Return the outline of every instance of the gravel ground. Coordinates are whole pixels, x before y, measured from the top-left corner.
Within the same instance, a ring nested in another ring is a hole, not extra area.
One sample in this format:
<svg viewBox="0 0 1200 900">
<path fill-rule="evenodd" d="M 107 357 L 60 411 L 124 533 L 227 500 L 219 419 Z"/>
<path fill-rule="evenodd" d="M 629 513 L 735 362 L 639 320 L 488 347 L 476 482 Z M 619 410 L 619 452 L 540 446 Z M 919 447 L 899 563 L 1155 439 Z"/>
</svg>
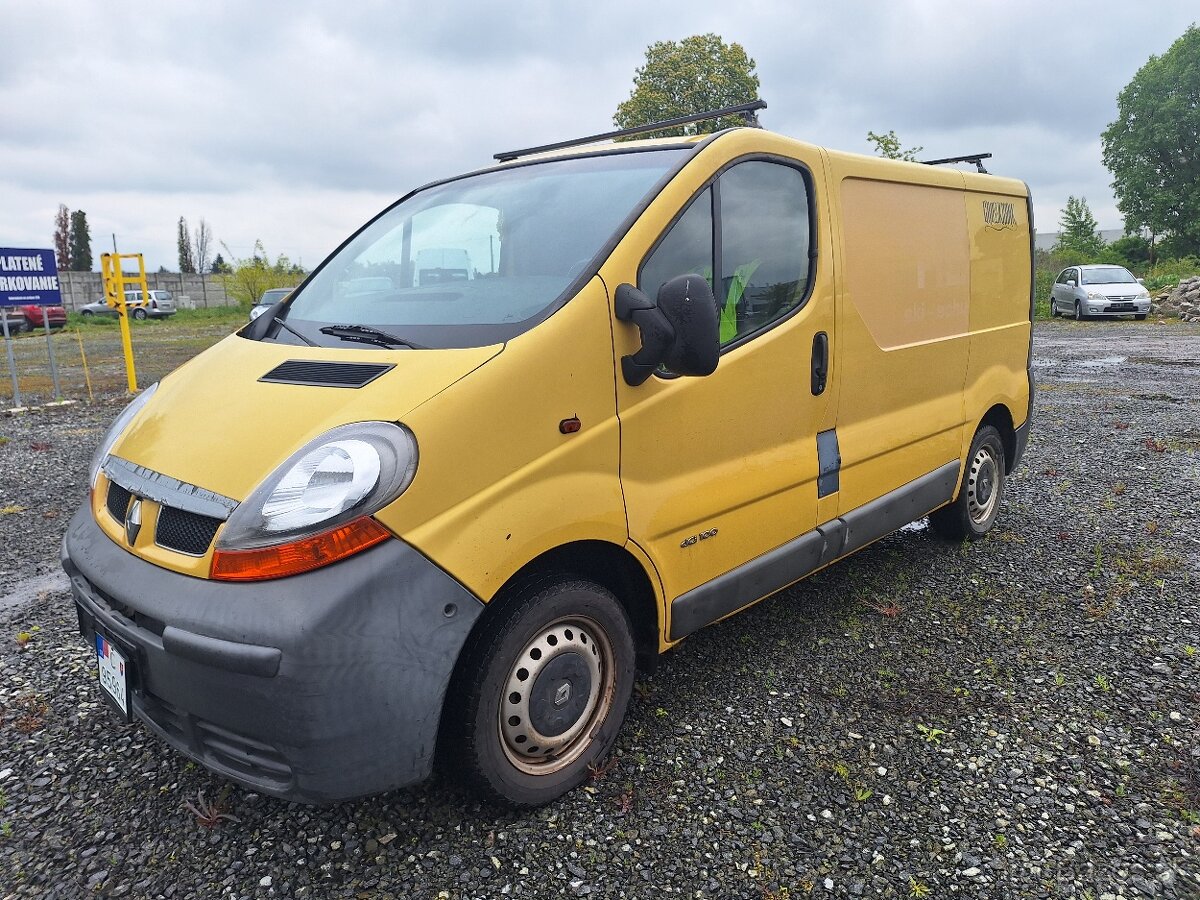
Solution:
<svg viewBox="0 0 1200 900">
<path fill-rule="evenodd" d="M 1200 327 L 1055 322 L 1036 327 L 1035 364 L 1040 385 L 1031 444 L 992 536 L 971 546 L 946 545 L 915 525 L 740 616 L 692 637 L 640 683 L 611 767 L 585 788 L 541 811 L 518 814 L 478 806 L 443 778 L 413 790 L 329 808 L 298 807 L 231 787 L 170 751 L 141 728 L 116 723 L 98 698 L 93 663 L 78 638 L 70 596 L 53 577 L 58 537 L 82 492 L 91 449 L 120 404 L 65 408 L 0 422 L 0 572 L 11 595 L 0 599 L 0 896 L 27 897 L 652 897 L 1180 897 L 1200 897 L 1200 454 Z M 199 795 L 234 816 L 205 825 L 184 805 Z"/>
</svg>

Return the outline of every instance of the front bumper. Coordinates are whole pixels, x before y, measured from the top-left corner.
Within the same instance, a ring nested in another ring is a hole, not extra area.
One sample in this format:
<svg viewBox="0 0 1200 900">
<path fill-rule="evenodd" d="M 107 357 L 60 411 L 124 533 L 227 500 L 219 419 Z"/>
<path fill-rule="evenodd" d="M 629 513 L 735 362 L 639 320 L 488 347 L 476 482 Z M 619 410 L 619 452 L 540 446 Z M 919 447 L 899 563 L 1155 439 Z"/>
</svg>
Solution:
<svg viewBox="0 0 1200 900">
<path fill-rule="evenodd" d="M 1117 301 L 1108 299 L 1099 301 L 1089 300 L 1085 301 L 1087 312 L 1091 315 L 1143 315 L 1148 313 L 1152 302 L 1148 298 L 1143 300 Z"/>
<path fill-rule="evenodd" d="M 395 539 L 331 566 L 280 580 L 240 584 L 197 579 L 156 567 L 119 547 L 98 528 L 86 503 L 72 519 L 62 544 L 62 559 L 77 606 L 81 633 L 92 643 L 97 628 L 131 655 L 130 703 L 133 715 L 172 746 L 212 770 L 254 790 L 289 800 L 323 804 L 379 792 L 421 781 L 430 774 L 445 692 L 461 649 L 483 606 L 468 590 L 407 544 Z"/>
</svg>

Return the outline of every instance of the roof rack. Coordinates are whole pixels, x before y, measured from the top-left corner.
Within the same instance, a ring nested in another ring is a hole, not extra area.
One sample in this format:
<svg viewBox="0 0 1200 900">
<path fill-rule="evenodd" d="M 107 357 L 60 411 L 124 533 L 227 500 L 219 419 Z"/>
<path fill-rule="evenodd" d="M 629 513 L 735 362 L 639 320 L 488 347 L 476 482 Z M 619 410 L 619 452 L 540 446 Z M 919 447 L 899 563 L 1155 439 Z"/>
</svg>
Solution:
<svg viewBox="0 0 1200 900">
<path fill-rule="evenodd" d="M 980 153 L 932 160 L 920 161 L 924 165 L 936 165 L 956 163 L 961 162 L 976 164 L 979 173 L 985 174 L 989 174 L 983 165 L 982 160 L 992 158 L 992 153 Z"/>
<path fill-rule="evenodd" d="M 494 155 L 494 159 L 503 162 L 511 161 L 529 155 L 641 134 L 681 125 L 739 114 L 744 118 L 746 126 L 761 127 L 755 111 L 767 108 L 766 102 L 760 99 L 752 102 L 648 124 L 519 150 L 501 152 Z"/>
</svg>

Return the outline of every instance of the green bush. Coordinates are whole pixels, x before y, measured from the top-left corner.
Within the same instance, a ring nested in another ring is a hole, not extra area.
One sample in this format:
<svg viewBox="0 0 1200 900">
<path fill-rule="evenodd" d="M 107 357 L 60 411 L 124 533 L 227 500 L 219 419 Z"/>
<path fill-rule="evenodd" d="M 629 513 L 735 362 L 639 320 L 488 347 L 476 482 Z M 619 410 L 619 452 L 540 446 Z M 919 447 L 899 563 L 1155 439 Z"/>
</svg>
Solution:
<svg viewBox="0 0 1200 900">
<path fill-rule="evenodd" d="M 1154 266 L 1146 270 L 1143 276 L 1146 288 L 1153 294 L 1157 294 L 1165 288 L 1173 287 L 1185 278 L 1200 275 L 1200 259 L 1192 256 L 1178 259 L 1161 260 Z"/>
</svg>

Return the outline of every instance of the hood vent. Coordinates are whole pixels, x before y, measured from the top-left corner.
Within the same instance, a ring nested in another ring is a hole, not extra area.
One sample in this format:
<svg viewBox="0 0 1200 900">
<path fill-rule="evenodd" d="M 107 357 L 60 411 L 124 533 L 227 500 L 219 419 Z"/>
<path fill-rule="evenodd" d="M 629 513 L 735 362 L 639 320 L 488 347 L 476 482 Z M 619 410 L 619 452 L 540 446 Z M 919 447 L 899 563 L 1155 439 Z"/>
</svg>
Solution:
<svg viewBox="0 0 1200 900">
<path fill-rule="evenodd" d="M 394 364 L 358 363 L 347 363 L 305 360 L 289 360 L 282 363 L 259 379 L 260 382 L 352 388 L 361 388 L 393 368 Z"/>
</svg>

